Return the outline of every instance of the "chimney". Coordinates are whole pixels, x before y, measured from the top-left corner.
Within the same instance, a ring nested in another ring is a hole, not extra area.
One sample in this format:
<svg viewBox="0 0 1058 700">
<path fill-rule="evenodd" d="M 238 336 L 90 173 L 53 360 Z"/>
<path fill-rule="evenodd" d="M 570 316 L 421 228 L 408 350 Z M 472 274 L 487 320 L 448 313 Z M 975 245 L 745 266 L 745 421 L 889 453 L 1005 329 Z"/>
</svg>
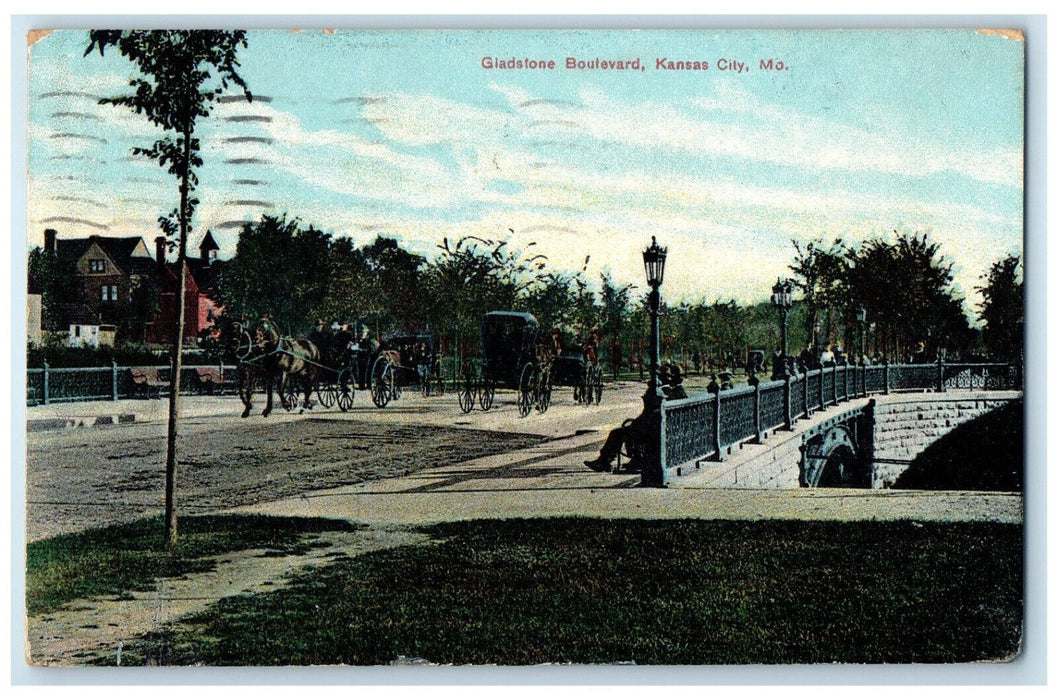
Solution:
<svg viewBox="0 0 1058 700">
<path fill-rule="evenodd" d="M 158 236 L 155 238 L 156 250 L 156 261 L 159 268 L 164 267 L 166 259 L 167 244 L 167 240 L 165 236 Z"/>
<path fill-rule="evenodd" d="M 49 228 L 44 230 L 44 252 L 54 254 L 56 251 L 56 246 L 57 230 Z"/>
</svg>

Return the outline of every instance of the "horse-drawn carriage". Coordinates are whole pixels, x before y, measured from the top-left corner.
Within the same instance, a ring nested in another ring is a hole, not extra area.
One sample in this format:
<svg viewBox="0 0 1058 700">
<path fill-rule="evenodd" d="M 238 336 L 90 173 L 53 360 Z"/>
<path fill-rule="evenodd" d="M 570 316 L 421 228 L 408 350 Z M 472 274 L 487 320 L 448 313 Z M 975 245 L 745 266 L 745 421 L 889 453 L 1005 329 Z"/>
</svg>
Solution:
<svg viewBox="0 0 1058 700">
<path fill-rule="evenodd" d="M 288 411 L 312 406 L 311 393 L 315 393 L 320 404 L 326 408 L 336 405 L 343 412 L 352 409 L 356 389 L 369 390 L 374 404 L 381 408 L 400 396 L 402 385 L 417 382 L 423 385 L 423 394 L 443 393 L 444 383 L 431 334 L 391 336 L 382 343 L 373 343 L 366 333 L 355 334 L 348 327 L 331 331 L 317 330 L 307 338 L 295 338 L 281 335 L 270 322 L 264 321 L 252 332 L 240 324 L 233 324 L 229 332 L 240 369 L 240 395 L 245 406 L 244 416 L 249 415 L 253 391 L 260 382 L 268 397 L 263 416 L 271 412 L 273 388 L 277 388 L 282 406 Z"/>
<path fill-rule="evenodd" d="M 589 353 L 582 348 L 571 350 L 564 350 L 552 361 L 550 377 L 553 386 L 571 387 L 573 391 L 573 398 L 576 403 L 585 405 L 600 404 L 603 392 L 602 371 L 596 359 L 589 357 Z"/>
<path fill-rule="evenodd" d="M 384 339 L 372 356 L 369 349 L 361 349 L 357 359 L 357 366 L 362 368 L 366 375 L 361 375 L 362 381 L 361 386 L 366 386 L 370 389 L 373 402 L 381 409 L 392 399 L 400 398 L 402 387 L 417 384 L 423 396 L 444 395 L 445 387 L 439 355 L 436 351 L 432 334 L 397 334 Z"/>
<path fill-rule="evenodd" d="M 550 406 L 553 386 L 570 386 L 574 388 L 574 399 L 582 403 L 599 402 L 602 394 L 602 375 L 597 363 L 587 361 L 584 352 L 564 352 L 557 338 L 550 342 L 541 342 L 538 321 L 528 312 L 495 311 L 485 314 L 481 324 L 482 356 L 480 360 L 464 362 L 458 384 L 459 406 L 463 412 L 470 412 L 476 405 L 484 411 L 492 408 L 497 388 L 516 391 L 519 415 L 525 418 L 534 408 L 540 413 L 546 412 Z"/>
</svg>

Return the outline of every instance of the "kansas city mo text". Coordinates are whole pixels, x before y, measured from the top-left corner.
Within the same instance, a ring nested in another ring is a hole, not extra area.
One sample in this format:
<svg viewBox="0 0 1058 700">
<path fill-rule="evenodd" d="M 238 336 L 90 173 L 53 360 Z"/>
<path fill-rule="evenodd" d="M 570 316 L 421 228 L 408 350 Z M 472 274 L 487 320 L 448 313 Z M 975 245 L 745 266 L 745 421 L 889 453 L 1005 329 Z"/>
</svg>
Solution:
<svg viewBox="0 0 1058 700">
<path fill-rule="evenodd" d="M 651 60 L 644 60 L 639 57 L 631 59 L 619 59 L 566 57 L 563 61 L 552 59 L 537 59 L 525 57 L 509 57 L 483 56 L 480 60 L 481 68 L 491 70 L 602 70 L 644 72 L 652 66 L 654 71 L 705 71 L 712 70 L 733 72 L 739 74 L 748 72 L 752 69 L 751 62 L 725 57 L 710 60 L 661 57 L 657 57 Z M 780 71 L 789 70 L 789 66 L 784 61 L 773 58 L 759 59 L 756 69 L 763 71 Z"/>
</svg>

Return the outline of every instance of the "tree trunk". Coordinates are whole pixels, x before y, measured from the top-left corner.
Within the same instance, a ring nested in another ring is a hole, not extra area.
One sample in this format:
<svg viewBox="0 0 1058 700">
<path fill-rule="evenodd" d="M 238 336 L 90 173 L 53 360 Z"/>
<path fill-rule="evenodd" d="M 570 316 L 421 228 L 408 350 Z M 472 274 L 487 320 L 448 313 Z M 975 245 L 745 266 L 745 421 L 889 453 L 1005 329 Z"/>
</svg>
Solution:
<svg viewBox="0 0 1058 700">
<path fill-rule="evenodd" d="M 178 263 L 180 270 L 178 285 L 176 331 L 173 343 L 173 352 L 169 408 L 166 472 L 165 503 L 165 544 L 168 550 L 176 545 L 178 537 L 176 499 L 177 444 L 179 415 L 179 389 L 181 380 L 183 335 L 185 324 L 187 267 L 186 256 L 188 229 L 188 208 L 190 165 L 190 126 L 184 129 L 184 159 L 180 189 L 179 234 Z"/>
</svg>

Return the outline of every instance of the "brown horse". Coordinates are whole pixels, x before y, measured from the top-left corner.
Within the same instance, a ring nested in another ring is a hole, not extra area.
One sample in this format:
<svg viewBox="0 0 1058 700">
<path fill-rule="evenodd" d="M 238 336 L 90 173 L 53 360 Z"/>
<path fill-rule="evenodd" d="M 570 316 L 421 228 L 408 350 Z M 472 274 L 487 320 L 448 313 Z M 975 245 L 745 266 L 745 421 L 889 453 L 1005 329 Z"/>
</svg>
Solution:
<svg viewBox="0 0 1058 700">
<path fill-rule="evenodd" d="M 320 365 L 320 352 L 316 345 L 307 339 L 282 337 L 271 322 L 264 318 L 255 330 L 253 350 L 243 362 L 248 368 L 244 392 L 240 392 L 245 408 L 242 416 L 247 417 L 252 409 L 251 401 L 255 374 L 264 377 L 267 400 L 262 416 L 269 416 L 273 406 L 273 394 L 277 386 L 282 396 L 287 395 L 289 388 L 300 385 L 299 389 L 304 392 L 304 408 L 312 408 L 311 394 Z"/>
</svg>

